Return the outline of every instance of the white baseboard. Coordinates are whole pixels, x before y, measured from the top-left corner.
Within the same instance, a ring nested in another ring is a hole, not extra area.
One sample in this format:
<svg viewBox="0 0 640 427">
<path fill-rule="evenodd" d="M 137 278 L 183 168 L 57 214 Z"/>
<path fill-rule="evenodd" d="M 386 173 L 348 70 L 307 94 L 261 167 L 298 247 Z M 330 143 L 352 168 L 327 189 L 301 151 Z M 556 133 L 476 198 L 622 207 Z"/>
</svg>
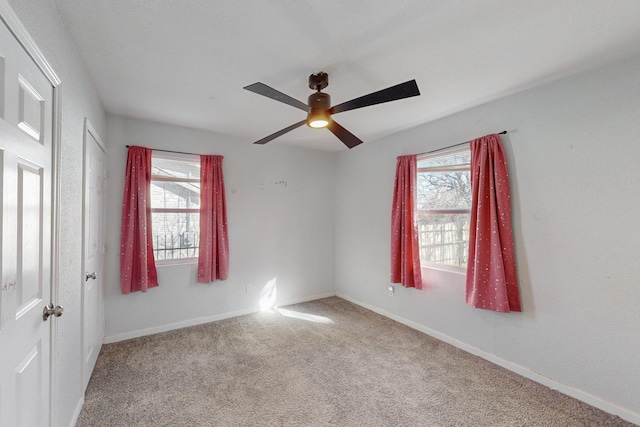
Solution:
<svg viewBox="0 0 640 427">
<path fill-rule="evenodd" d="M 137 330 L 115 335 L 105 336 L 104 341 L 105 344 L 113 343 L 130 339 L 169 331 L 231 318 L 244 315 L 255 313 L 260 311 L 259 306 L 253 306 L 245 309 L 232 311 L 219 314 L 191 319 L 183 321 Z M 329 297 L 337 295 L 333 292 L 329 293 L 308 296 L 290 300 L 278 302 L 277 306 L 281 307 Z"/>
<path fill-rule="evenodd" d="M 625 420 L 635 424 L 640 425 L 640 414 L 634 412 L 606 401 L 594 395 L 533 371 L 523 366 L 504 359 L 500 357 L 465 343 L 447 335 L 379 308 L 357 300 L 342 294 L 336 293 L 337 296 L 358 305 L 417 330 L 486 360 L 536 382 L 609 413 L 616 415 Z"/>
</svg>

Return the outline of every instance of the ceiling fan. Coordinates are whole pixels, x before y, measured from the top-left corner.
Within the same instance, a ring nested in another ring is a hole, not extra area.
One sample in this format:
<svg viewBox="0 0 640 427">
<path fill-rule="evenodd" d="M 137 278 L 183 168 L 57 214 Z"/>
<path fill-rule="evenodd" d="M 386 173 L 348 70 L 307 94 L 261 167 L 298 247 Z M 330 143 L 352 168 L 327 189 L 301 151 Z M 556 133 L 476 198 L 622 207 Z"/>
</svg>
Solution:
<svg viewBox="0 0 640 427">
<path fill-rule="evenodd" d="M 378 91 L 371 93 L 331 107 L 330 95 L 321 91 L 328 86 L 328 74 L 324 72 L 309 75 L 309 88 L 317 91 L 308 97 L 308 104 L 304 103 L 272 88 L 265 84 L 259 82 L 243 87 L 247 90 L 287 104 L 307 112 L 307 118 L 259 140 L 253 144 L 264 144 L 305 124 L 312 128 L 327 128 L 350 149 L 362 143 L 360 139 L 333 120 L 331 116 L 338 113 L 364 107 L 420 95 L 415 79 Z"/>
</svg>

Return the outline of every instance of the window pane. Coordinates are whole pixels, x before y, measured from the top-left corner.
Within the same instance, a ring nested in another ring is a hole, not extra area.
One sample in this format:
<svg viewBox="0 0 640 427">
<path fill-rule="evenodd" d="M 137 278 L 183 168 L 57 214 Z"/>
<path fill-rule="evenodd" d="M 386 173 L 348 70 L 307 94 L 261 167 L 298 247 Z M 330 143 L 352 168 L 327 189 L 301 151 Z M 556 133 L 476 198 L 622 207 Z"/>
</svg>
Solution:
<svg viewBox="0 0 640 427">
<path fill-rule="evenodd" d="M 200 183 L 157 181 L 152 180 L 151 185 L 152 208 L 177 209 L 199 209 L 200 205 Z"/>
<path fill-rule="evenodd" d="M 200 205 L 200 163 L 196 161 L 192 161 L 180 159 L 171 159 L 156 157 L 152 157 L 152 179 L 151 186 L 152 208 L 173 209 L 198 209 Z M 194 179 L 198 182 L 183 182 L 179 181 L 173 182 L 165 180 L 153 180 L 157 175 L 166 178 L 187 179 Z"/>
<path fill-rule="evenodd" d="M 417 186 L 417 197 L 418 209 L 471 208 L 471 190 L 470 175 L 469 171 L 453 171 L 451 172 L 436 172 L 418 173 Z"/>
<path fill-rule="evenodd" d="M 152 175 L 161 176 L 181 178 L 187 178 L 200 179 L 200 165 L 198 161 L 193 161 L 174 159 L 168 159 L 156 157 L 152 157 Z"/>
<path fill-rule="evenodd" d="M 432 156 L 426 157 L 419 159 L 417 164 L 418 168 L 430 167 L 434 167 L 454 165 L 469 164 L 470 162 L 470 150 L 466 149 L 462 149 L 464 150 L 449 154 L 437 156 Z"/>
<path fill-rule="evenodd" d="M 467 266 L 470 212 L 471 205 L 470 154 L 468 147 L 453 151 L 418 158 L 417 186 L 417 199 L 420 253 L 421 263 L 463 268 Z"/>
<path fill-rule="evenodd" d="M 182 212 L 170 213 L 160 213 L 152 212 L 153 232 L 153 247 L 156 261 L 163 260 L 189 258 L 198 257 L 199 230 L 199 213 L 186 213 Z"/>
<path fill-rule="evenodd" d="M 470 214 L 435 214 L 423 211 L 419 211 L 418 222 L 418 228 L 420 247 L 420 256 L 421 262 L 427 262 L 458 267 L 466 267 L 468 255 L 469 229 Z"/>
</svg>

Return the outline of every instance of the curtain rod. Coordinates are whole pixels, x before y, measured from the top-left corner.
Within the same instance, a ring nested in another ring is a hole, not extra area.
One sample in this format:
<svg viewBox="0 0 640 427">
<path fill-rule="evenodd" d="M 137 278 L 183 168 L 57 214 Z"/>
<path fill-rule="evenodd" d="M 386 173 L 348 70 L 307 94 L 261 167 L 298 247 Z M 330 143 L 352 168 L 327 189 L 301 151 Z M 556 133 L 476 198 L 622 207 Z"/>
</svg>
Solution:
<svg viewBox="0 0 640 427">
<path fill-rule="evenodd" d="M 417 155 L 431 154 L 432 153 L 440 151 L 470 143 L 470 141 L 465 141 L 467 142 L 460 143 L 430 151 L 426 152 L 418 153 Z M 153 151 L 157 151 L 189 155 L 200 155 L 193 153 L 185 152 L 169 150 L 159 149 L 152 149 Z M 507 130 L 500 132 L 497 134 L 502 135 L 507 134 Z M 127 148 L 131 147 L 128 145 L 126 145 L 126 149 Z"/>
<path fill-rule="evenodd" d="M 416 155 L 422 155 L 429 154 L 449 149 L 455 147 L 470 143 L 472 141 L 467 141 L 465 142 L 464 142 L 445 147 L 433 150 L 426 152 L 419 153 Z M 503 131 L 498 133 L 498 135 L 502 135 L 507 134 L 506 130 Z"/>
<path fill-rule="evenodd" d="M 175 151 L 171 150 L 157 149 L 152 149 L 154 148 L 150 149 L 153 151 L 157 151 L 173 153 L 180 154 L 191 155 L 195 155 L 199 156 L 200 154 L 193 153 L 187 152 Z M 126 145 L 126 148 L 129 148 L 130 146 L 131 145 Z"/>
</svg>

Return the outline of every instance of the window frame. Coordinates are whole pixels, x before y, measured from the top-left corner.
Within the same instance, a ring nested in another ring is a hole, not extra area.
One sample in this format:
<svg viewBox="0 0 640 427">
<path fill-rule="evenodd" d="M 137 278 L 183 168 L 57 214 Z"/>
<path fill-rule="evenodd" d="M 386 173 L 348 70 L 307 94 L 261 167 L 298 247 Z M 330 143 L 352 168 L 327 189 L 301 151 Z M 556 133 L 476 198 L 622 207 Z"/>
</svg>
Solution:
<svg viewBox="0 0 640 427">
<path fill-rule="evenodd" d="M 469 182 L 471 186 L 471 164 L 468 163 L 454 165 L 422 167 L 417 166 L 416 170 L 416 185 L 418 188 L 419 174 L 427 172 L 457 172 L 469 172 Z M 424 260 L 420 257 L 420 262 L 421 268 L 443 271 L 462 275 L 466 275 L 467 267 L 443 264 Z M 470 146 L 464 147 L 452 147 L 448 149 L 439 150 L 436 152 L 421 154 L 417 156 L 417 165 L 423 160 L 449 156 L 458 153 L 470 152 Z M 466 214 L 471 215 L 471 207 L 467 208 L 448 208 L 420 209 L 416 202 L 416 216 L 418 220 L 421 212 L 432 214 Z M 420 233 L 418 225 L 419 255 L 421 252 L 422 244 L 420 240 Z"/>
<path fill-rule="evenodd" d="M 197 163 L 200 169 L 200 159 L 199 155 L 195 155 L 176 153 L 170 153 L 154 151 L 152 153 L 151 186 L 154 182 L 168 182 L 197 183 L 201 184 L 201 178 L 182 178 L 178 177 L 174 178 L 160 175 L 153 175 L 153 159 L 159 159 L 180 162 L 186 162 Z M 196 264 L 198 261 L 198 256 L 179 258 L 164 259 L 160 260 L 156 258 L 157 249 L 155 246 L 155 242 L 152 238 L 152 245 L 155 264 L 160 267 L 164 266 L 186 264 Z M 159 208 L 153 206 L 153 195 L 151 195 L 151 214 L 158 213 L 200 213 L 200 208 Z M 152 219 L 152 236 L 154 233 Z"/>
</svg>

